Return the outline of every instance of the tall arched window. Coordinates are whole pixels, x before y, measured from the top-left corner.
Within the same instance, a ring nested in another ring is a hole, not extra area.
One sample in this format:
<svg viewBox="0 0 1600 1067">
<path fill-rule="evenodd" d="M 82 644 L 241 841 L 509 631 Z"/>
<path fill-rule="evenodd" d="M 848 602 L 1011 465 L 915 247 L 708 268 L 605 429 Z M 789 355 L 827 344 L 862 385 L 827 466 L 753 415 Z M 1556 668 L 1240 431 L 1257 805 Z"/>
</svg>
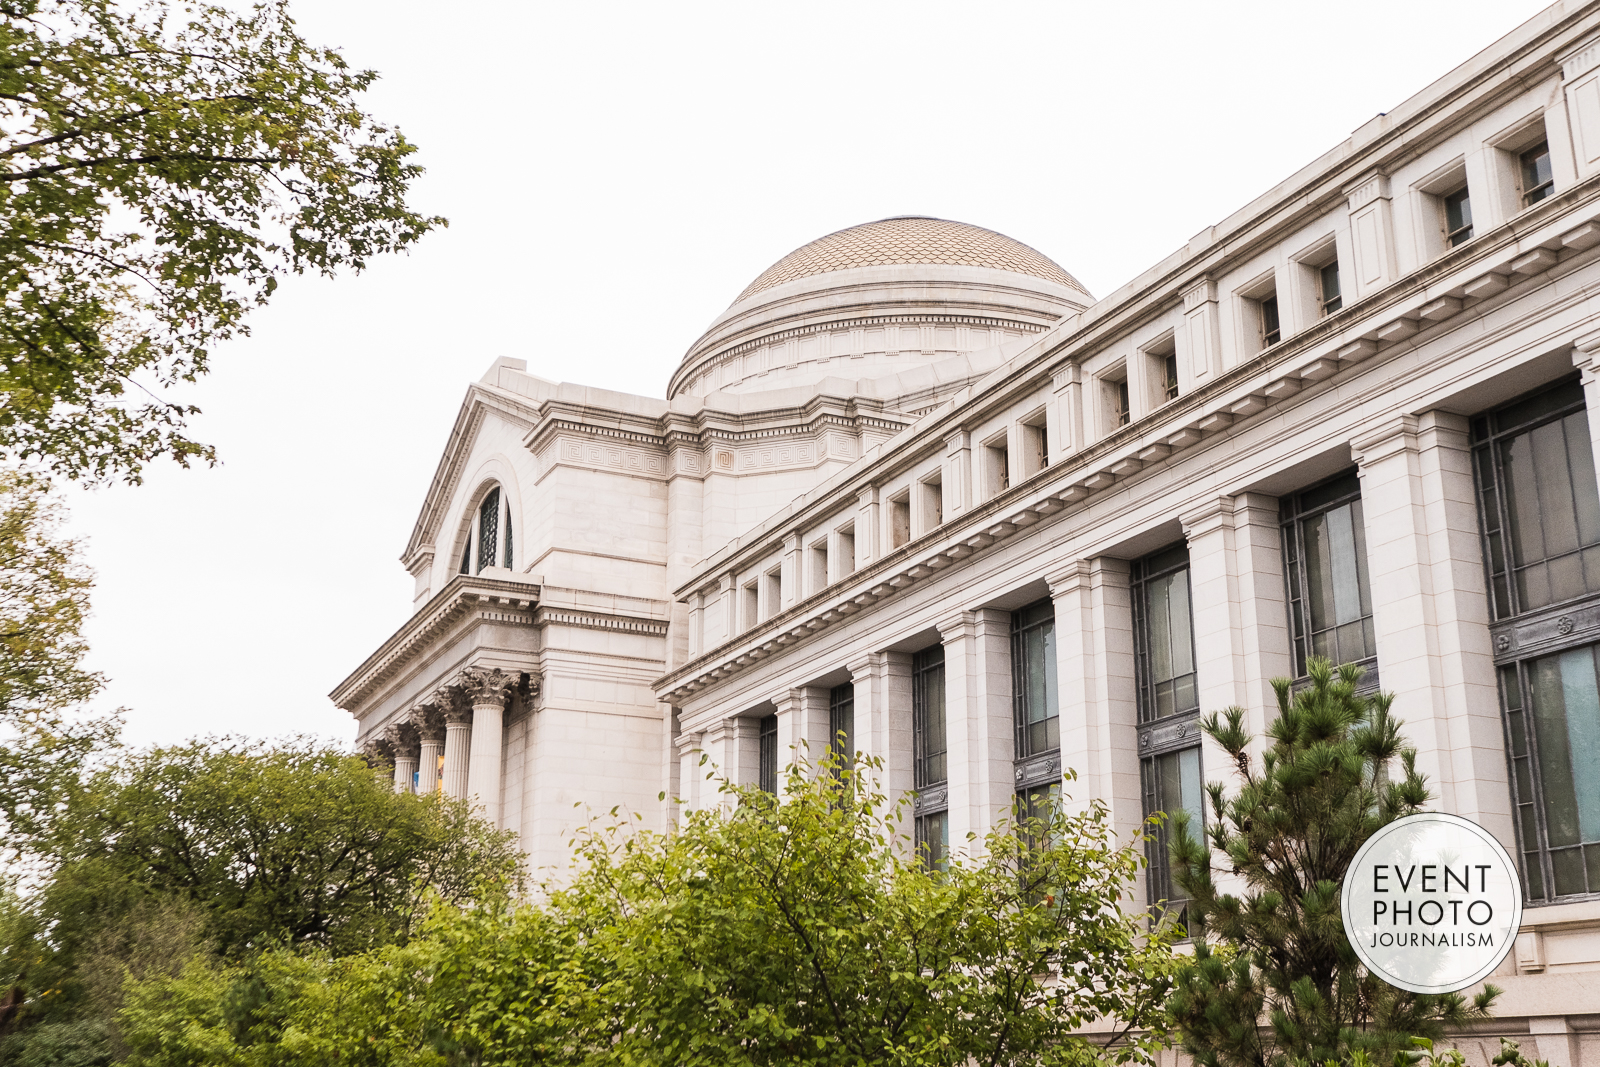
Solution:
<svg viewBox="0 0 1600 1067">
<path fill-rule="evenodd" d="M 458 573 L 467 574 L 478 573 L 490 566 L 513 567 L 513 532 L 508 500 L 498 486 L 489 490 L 478 506 L 463 546 Z"/>
</svg>

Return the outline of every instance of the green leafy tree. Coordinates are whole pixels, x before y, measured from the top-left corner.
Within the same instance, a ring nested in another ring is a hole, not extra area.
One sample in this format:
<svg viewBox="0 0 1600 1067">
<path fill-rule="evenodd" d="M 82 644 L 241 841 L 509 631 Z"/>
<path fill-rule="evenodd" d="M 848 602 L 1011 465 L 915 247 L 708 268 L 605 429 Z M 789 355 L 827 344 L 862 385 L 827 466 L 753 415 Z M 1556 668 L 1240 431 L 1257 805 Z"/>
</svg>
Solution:
<svg viewBox="0 0 1600 1067">
<path fill-rule="evenodd" d="M 1190 915 L 1199 928 L 1193 957 L 1179 966 L 1168 1008 L 1184 1047 L 1201 1067 L 1299 1067 L 1363 1058 L 1385 1065 L 1413 1048 L 1413 1038 L 1439 1039 L 1447 1025 L 1486 1015 L 1498 991 L 1490 985 L 1469 1004 L 1459 995 L 1418 995 L 1394 988 L 1363 969 L 1343 929 L 1340 908 L 1341 880 L 1358 850 L 1381 826 L 1422 809 L 1429 792 L 1390 712 L 1392 695 L 1357 696 L 1361 668 L 1312 659 L 1309 685 L 1295 693 L 1286 679 L 1273 681 L 1279 705 L 1259 771 L 1252 764 L 1241 708 L 1207 716 L 1201 726 L 1236 763 L 1237 792 L 1227 800 L 1220 782 L 1207 785 L 1213 816 L 1207 828 L 1210 851 L 1191 833 L 1185 816 L 1176 821 L 1174 856 L 1177 881 L 1192 899 Z M 1243 894 L 1222 891 L 1213 877 L 1218 866 L 1243 884 Z"/>
<path fill-rule="evenodd" d="M 212 346 L 247 330 L 246 313 L 269 298 L 284 273 L 363 268 L 372 256 L 403 249 L 445 220 L 421 216 L 406 205 L 410 185 L 421 172 L 403 135 L 365 113 L 359 103 L 377 74 L 350 68 L 337 51 L 313 46 L 299 36 L 282 0 L 261 3 L 243 14 L 202 3 L 171 8 L 164 0 L 124 5 L 108 0 L 0 0 L 0 459 L 34 458 L 69 478 L 139 480 L 142 466 L 156 457 L 212 461 L 213 450 L 184 436 L 184 419 L 196 409 L 163 400 L 159 390 L 205 373 Z"/>
<path fill-rule="evenodd" d="M 270 993 L 250 1018 L 228 1013 L 224 993 L 241 987 L 247 971 L 214 968 L 134 987 L 124 1015 L 140 1067 L 196 1063 L 421 1065 L 514 1063 L 662 1065 L 1000 1065 L 1148 1062 L 1162 1040 L 1161 1009 L 1170 957 L 1164 936 L 1122 909 L 1142 863 L 1136 849 L 1115 842 L 1103 807 L 990 834 L 983 855 L 933 872 L 907 854 L 896 808 L 832 780 L 791 775 L 782 802 L 752 789 L 724 788 L 723 806 L 687 815 L 676 834 L 657 835 L 618 825 L 580 835 L 571 882 L 547 887 L 538 906 L 436 910 L 422 936 L 375 952 L 317 963 L 261 960 L 255 970 Z M 1116 1019 L 1121 1029 L 1108 1050 L 1077 1032 L 1097 1019 Z"/>
</svg>

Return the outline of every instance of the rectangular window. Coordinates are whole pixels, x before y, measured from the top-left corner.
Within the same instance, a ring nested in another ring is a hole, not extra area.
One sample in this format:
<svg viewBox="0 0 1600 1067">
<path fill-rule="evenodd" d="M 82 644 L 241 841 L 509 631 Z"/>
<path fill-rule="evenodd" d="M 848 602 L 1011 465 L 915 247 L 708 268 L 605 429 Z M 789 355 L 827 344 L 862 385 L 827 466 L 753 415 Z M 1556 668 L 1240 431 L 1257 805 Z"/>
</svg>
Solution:
<svg viewBox="0 0 1600 1067">
<path fill-rule="evenodd" d="M 914 655 L 912 663 L 912 678 L 914 785 L 918 793 L 915 804 L 915 844 L 930 869 L 944 870 L 948 863 L 948 770 L 945 710 L 945 659 L 943 645 L 934 645 Z"/>
<path fill-rule="evenodd" d="M 838 531 L 838 575 L 842 578 L 854 572 L 856 568 L 855 526 L 851 524 Z"/>
<path fill-rule="evenodd" d="M 829 754 L 837 761 L 836 766 L 838 770 L 847 769 L 853 760 L 855 751 L 854 736 L 854 713 L 853 684 L 845 683 L 830 690 L 829 710 L 830 722 Z"/>
<path fill-rule="evenodd" d="M 1176 352 L 1165 355 L 1162 361 L 1162 388 L 1163 398 L 1168 401 L 1176 399 L 1179 395 L 1178 366 Z"/>
<path fill-rule="evenodd" d="M 911 538 L 911 518 L 910 495 L 908 492 L 890 500 L 891 548 L 898 548 L 908 543 Z"/>
<path fill-rule="evenodd" d="M 1336 664 L 1363 663 L 1370 667 L 1362 688 L 1376 684 L 1376 672 L 1370 669 L 1376 655 L 1359 478 L 1353 471 L 1281 501 L 1285 570 L 1297 675 L 1304 677 L 1310 655 L 1327 657 Z"/>
<path fill-rule="evenodd" d="M 1600 681 L 1596 661 L 1597 646 L 1589 645 L 1535 659 L 1501 670 L 1512 787 L 1527 896 L 1530 903 L 1600 893 Z"/>
<path fill-rule="evenodd" d="M 1582 385 L 1571 380 L 1508 405 L 1472 421 L 1473 452 L 1486 567 L 1496 620 L 1600 591 L 1600 498 Z"/>
<path fill-rule="evenodd" d="M 1017 790 L 1015 797 L 1015 807 L 1014 818 L 1022 829 L 1022 837 L 1033 847 L 1045 847 L 1049 845 L 1048 829 L 1052 820 L 1056 801 L 1059 794 L 1059 784 L 1040 784 Z"/>
<path fill-rule="evenodd" d="M 1129 385 L 1125 378 L 1119 381 L 1108 383 L 1112 391 L 1113 421 L 1116 427 L 1128 425 L 1131 420 L 1131 411 Z"/>
<path fill-rule="evenodd" d="M 775 796 L 778 792 L 778 770 L 777 715 L 766 715 L 759 720 L 758 736 L 759 740 L 759 789 Z"/>
<path fill-rule="evenodd" d="M 782 612 L 782 587 L 781 568 L 769 572 L 765 575 L 766 593 L 766 616 L 771 617 Z"/>
<path fill-rule="evenodd" d="M 1442 198 L 1444 217 L 1445 240 L 1448 247 L 1453 248 L 1470 241 L 1473 236 L 1473 225 L 1471 205 L 1468 189 L 1464 187 L 1459 190 Z"/>
<path fill-rule="evenodd" d="M 1012 614 L 1013 697 L 1016 735 L 1016 756 L 1019 760 L 1059 749 L 1060 745 L 1053 608 L 1052 602 L 1045 598 Z"/>
<path fill-rule="evenodd" d="M 1171 846 L 1175 836 L 1174 815 L 1180 811 L 1188 813 L 1191 836 L 1200 837 L 1204 826 L 1203 789 L 1200 746 L 1195 745 L 1142 760 L 1141 771 L 1145 814 L 1164 813 L 1167 817 L 1147 842 L 1147 884 L 1150 905 L 1162 912 L 1177 911 L 1177 922 L 1187 924 L 1186 901 L 1173 876 Z"/>
<path fill-rule="evenodd" d="M 1274 292 L 1258 301 L 1262 347 L 1268 348 L 1280 342 L 1282 336 L 1277 296 Z"/>
<path fill-rule="evenodd" d="M 1140 722 L 1149 722 L 1198 711 L 1198 706 L 1187 547 L 1181 545 L 1135 561 L 1132 570 Z"/>
<path fill-rule="evenodd" d="M 1031 477 L 1047 467 L 1049 463 L 1048 437 L 1046 416 L 1041 412 L 1022 424 L 1022 434 L 1024 447 L 1023 468 L 1022 473 L 1024 477 Z"/>
<path fill-rule="evenodd" d="M 919 534 L 935 529 L 943 523 L 942 489 L 942 476 L 929 479 L 922 483 L 922 525 Z"/>
<path fill-rule="evenodd" d="M 1553 174 L 1547 141 L 1542 143 L 1519 154 L 1519 164 L 1523 207 L 1531 206 L 1553 194 Z"/>
<path fill-rule="evenodd" d="M 812 579 L 811 586 L 812 592 L 821 591 L 830 583 L 828 550 L 826 539 L 813 544 L 810 551 Z"/>
<path fill-rule="evenodd" d="M 759 620 L 759 582 L 752 581 L 743 587 L 742 594 L 743 628 L 748 629 L 756 625 Z"/>
<path fill-rule="evenodd" d="M 1342 306 L 1339 267 L 1337 260 L 1318 268 L 1319 290 L 1319 302 L 1320 312 L 1323 317 L 1336 313 Z"/>
<path fill-rule="evenodd" d="M 500 492 L 497 486 L 485 497 L 479 509 L 478 562 L 477 570 L 480 572 L 487 567 L 493 566 L 496 561 L 500 504 Z"/>
<path fill-rule="evenodd" d="M 472 550 L 470 528 L 466 543 L 463 546 L 462 554 L 459 567 L 459 573 L 464 574 L 470 574 L 471 551 Z"/>
<path fill-rule="evenodd" d="M 1009 451 L 1006 437 L 1002 436 L 995 441 L 984 446 L 985 476 L 990 497 L 1009 490 L 1011 484 Z"/>
</svg>

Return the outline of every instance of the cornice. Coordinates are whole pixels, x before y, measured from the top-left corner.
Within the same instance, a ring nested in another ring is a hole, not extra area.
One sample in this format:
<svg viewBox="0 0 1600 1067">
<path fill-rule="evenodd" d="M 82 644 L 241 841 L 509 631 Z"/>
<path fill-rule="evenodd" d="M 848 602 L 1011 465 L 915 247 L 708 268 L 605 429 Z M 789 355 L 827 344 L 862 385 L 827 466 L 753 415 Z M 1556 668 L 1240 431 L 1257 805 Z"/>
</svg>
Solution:
<svg viewBox="0 0 1600 1067">
<path fill-rule="evenodd" d="M 328 695 L 336 706 L 354 713 L 376 690 L 396 676 L 439 637 L 473 615 L 486 622 L 519 625 L 535 625 L 534 611 L 542 589 L 536 585 L 458 574 Z"/>
</svg>

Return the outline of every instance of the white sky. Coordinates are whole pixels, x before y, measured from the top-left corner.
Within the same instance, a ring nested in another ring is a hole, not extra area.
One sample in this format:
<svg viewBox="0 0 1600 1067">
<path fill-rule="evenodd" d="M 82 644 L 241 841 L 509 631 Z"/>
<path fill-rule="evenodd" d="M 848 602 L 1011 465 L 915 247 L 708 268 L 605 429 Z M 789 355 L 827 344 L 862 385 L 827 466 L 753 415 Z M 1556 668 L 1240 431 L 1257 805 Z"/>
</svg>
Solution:
<svg viewBox="0 0 1600 1067">
<path fill-rule="evenodd" d="M 324 695 L 408 617 L 412 582 L 398 562 L 467 385 L 501 355 L 526 359 L 533 374 L 659 396 L 683 352 L 754 276 L 798 245 L 849 225 L 897 214 L 930 214 L 990 227 L 1038 248 L 1103 296 L 1541 9 L 1528 0 L 1349 0 L 1341 4 L 1051 3 L 476 3 L 448 17 L 435 2 L 293 0 L 303 34 L 383 73 L 367 108 L 422 146 L 415 206 L 451 218 L 451 228 L 355 277 L 291 280 L 253 321 L 254 335 L 218 351 L 210 377 L 183 395 L 205 408 L 191 428 L 223 456 L 216 470 L 152 469 L 145 485 L 65 494 L 98 577 L 90 663 L 113 679 L 100 706 L 128 708 L 128 740 L 145 745 L 219 733 L 353 737 L 353 722 Z"/>
</svg>

